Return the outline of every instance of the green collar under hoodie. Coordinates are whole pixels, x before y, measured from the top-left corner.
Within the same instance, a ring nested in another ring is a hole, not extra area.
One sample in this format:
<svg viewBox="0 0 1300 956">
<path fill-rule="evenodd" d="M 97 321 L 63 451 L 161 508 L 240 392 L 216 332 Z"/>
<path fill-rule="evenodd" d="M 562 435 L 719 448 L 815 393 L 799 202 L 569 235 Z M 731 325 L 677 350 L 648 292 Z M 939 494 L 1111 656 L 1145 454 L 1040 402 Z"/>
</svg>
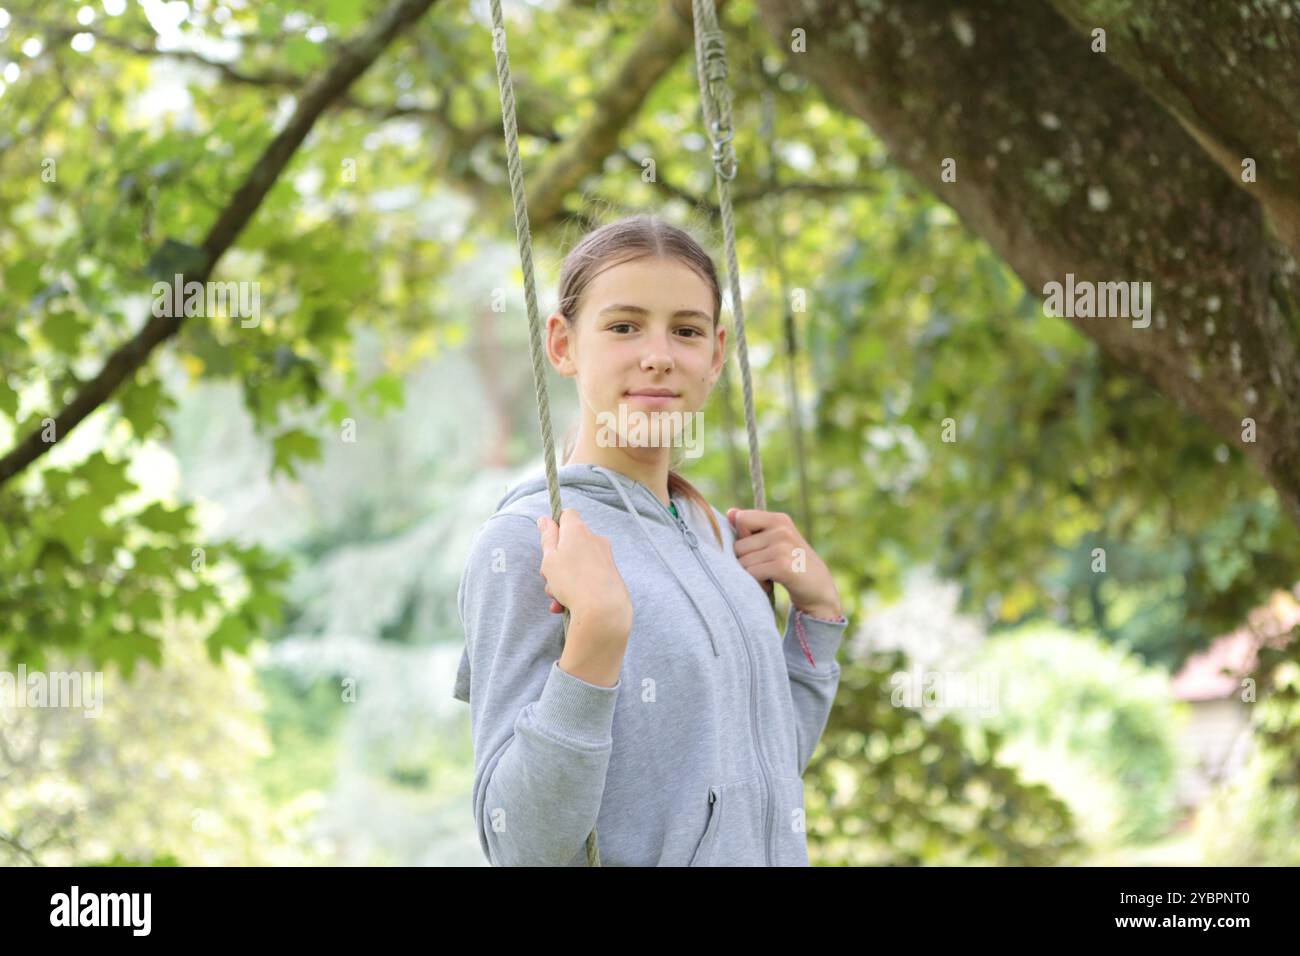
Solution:
<svg viewBox="0 0 1300 956">
<path fill-rule="evenodd" d="M 541 550 L 536 518 L 551 513 L 544 474 L 511 487 L 472 540 L 458 590 L 458 608 L 466 639 L 453 695 L 469 703 L 475 766 L 471 802 L 481 845 L 491 865 L 586 865 L 585 838 L 595 825 L 603 866 L 807 866 L 802 776 L 826 724 L 841 675 L 835 657 L 848 624 L 791 612 L 781 637 L 765 591 L 735 558 L 733 530 L 720 511 L 712 509 L 724 539 L 720 549 L 707 518 L 685 498 L 674 496 L 675 516 L 645 484 L 607 468 L 582 462 L 559 468 L 561 508 L 574 507 L 593 533 L 607 537 L 633 603 L 633 623 L 618 683 L 609 688 L 588 683 L 559 668 L 564 616 L 551 612 L 540 571 Z"/>
</svg>

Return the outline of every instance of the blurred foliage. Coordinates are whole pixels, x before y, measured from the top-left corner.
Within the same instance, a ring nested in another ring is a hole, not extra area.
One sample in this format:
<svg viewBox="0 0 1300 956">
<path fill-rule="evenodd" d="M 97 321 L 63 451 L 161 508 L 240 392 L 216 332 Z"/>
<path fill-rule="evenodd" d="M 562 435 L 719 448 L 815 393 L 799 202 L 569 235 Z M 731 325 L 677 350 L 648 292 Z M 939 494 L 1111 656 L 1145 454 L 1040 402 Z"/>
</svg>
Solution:
<svg viewBox="0 0 1300 956">
<path fill-rule="evenodd" d="M 814 528 L 827 530 L 813 543 L 847 582 L 846 593 L 896 593 L 903 568 L 928 561 L 965 588 L 963 607 L 981 612 L 992 630 L 1047 616 L 1061 624 L 1092 631 L 1171 668 L 1236 624 L 1276 587 L 1288 587 L 1300 574 L 1300 535 L 1281 510 L 1275 493 L 1241 457 L 1143 383 L 1115 369 L 1093 343 L 1062 321 L 1049 319 L 988 249 L 965 234 L 949 213 L 896 188 L 856 208 L 871 226 L 854 235 L 839 261 L 820 260 L 835 243 L 786 255 L 823 279 L 809 293 L 810 311 L 805 318 L 810 354 Z M 788 434 L 775 426 L 763 438 L 771 507 L 797 513 Z M 778 393 L 774 368 L 758 389 L 760 417 Z M 706 461 L 721 482 L 722 462 Z M 942 440 L 948 418 L 956 440 Z M 1104 549 L 1103 571 L 1093 549 Z"/>
<path fill-rule="evenodd" d="M 1260 649 L 1257 667 L 1257 702 L 1263 705 L 1257 708 L 1255 725 L 1260 751 L 1278 760 L 1280 772 L 1271 778 L 1273 786 L 1288 787 L 1300 792 L 1300 625 L 1296 625 L 1276 646 L 1265 646 Z"/>
<path fill-rule="evenodd" d="M 1196 832 L 1206 857 L 1222 865 L 1300 866 L 1300 727 L 1300 626 L 1291 629 L 1289 644 L 1261 649 L 1254 675 L 1256 698 L 1252 703 L 1252 753 L 1243 771 L 1211 796 L 1198 812 Z"/>
<path fill-rule="evenodd" d="M 1166 673 L 1147 667 L 1130 654 L 1085 634 L 1073 634 L 1039 623 L 996 636 L 970 664 L 972 672 L 997 678 L 999 705 L 990 715 L 978 717 L 980 725 L 996 731 L 1003 745 L 998 754 L 1027 773 L 1035 774 L 1071 805 L 1077 818 L 1092 821 L 1082 834 L 1093 844 L 1111 845 L 1149 841 L 1165 833 L 1172 820 L 1178 759 L 1176 731 L 1179 724 Z"/>
<path fill-rule="evenodd" d="M 50 652 L 86 653 L 97 667 L 116 663 L 128 677 L 139 660 L 161 663 L 161 645 L 156 628 L 168 609 L 197 618 L 215 606 L 224 609 L 224 618 L 208 637 L 210 655 L 217 660 L 223 648 L 245 651 L 251 637 L 280 616 L 279 586 L 289 573 L 283 562 L 260 547 L 208 541 L 199 535 L 191 508 L 156 502 L 124 508 L 118 499 L 136 487 L 127 476 L 128 460 L 98 451 L 68 467 L 44 466 L 18 486 L 0 489 L 0 509 L 6 516 L 0 531 L 0 650 L 38 669 Z M 242 573 L 242 581 L 225 581 L 213 574 L 234 565 Z"/>
<path fill-rule="evenodd" d="M 270 739 L 270 749 L 257 764 L 256 774 L 268 801 L 275 806 L 284 805 L 304 794 L 329 792 L 334 782 L 337 759 L 338 735 L 343 716 L 338 681 L 319 681 L 305 687 L 277 667 L 258 670 L 257 683 L 265 698 L 264 724 Z"/>
<path fill-rule="evenodd" d="M 119 853 L 106 860 L 79 864 L 85 866 L 119 867 L 124 866 L 169 867 L 181 866 L 180 862 L 175 856 L 168 854 L 156 856 L 150 859 L 138 860 L 126 857 Z"/>
<path fill-rule="evenodd" d="M 269 803 L 254 770 L 271 749 L 261 721 L 262 702 L 250 663 L 238 654 L 226 654 L 220 666 L 209 659 L 200 628 L 186 621 L 167 619 L 168 652 L 161 666 L 141 663 L 129 681 L 115 665 L 104 670 L 100 700 L 79 701 L 87 706 L 0 707 L 0 863 L 7 865 L 154 865 L 166 859 L 173 865 L 296 865 L 321 861 L 305 832 L 319 806 L 319 793 L 303 793 L 295 800 Z M 86 659 L 60 656 L 51 658 L 51 670 L 89 672 Z"/>
<path fill-rule="evenodd" d="M 1048 319 L 987 248 L 890 165 L 882 146 L 860 122 L 836 112 L 808 83 L 785 71 L 748 0 L 725 7 L 735 106 L 740 189 L 753 193 L 767 160 L 758 93 L 774 94 L 779 190 L 764 200 L 738 203 L 739 257 L 755 282 L 749 313 L 772 508 L 788 510 L 795 499 L 779 357 L 781 307 L 772 257 L 779 254 L 808 307 L 801 313 L 817 526 L 834 530 L 818 545 L 853 594 L 896 591 L 901 567 L 936 559 L 997 622 L 1015 623 L 1063 605 L 1071 622 L 1172 665 L 1239 619 L 1265 593 L 1300 576 L 1300 533 L 1281 517 L 1274 494 L 1232 451 L 1141 383 L 1109 367 L 1095 346 L 1062 320 Z M 0 237 L 0 439 L 34 430 L 137 324 L 153 281 L 195 245 L 274 131 L 277 111 L 370 11 L 353 4 L 311 0 L 236 9 L 217 2 L 192 5 L 179 30 L 227 69 L 154 52 L 155 29 L 139 6 L 76 28 L 97 37 L 88 52 L 69 46 L 73 23 L 41 3 L 11 3 L 0 55 L 20 68 L 3 96 L 12 131 L 0 147 L 0 214 L 9 227 Z M 292 475 L 366 399 L 396 404 L 401 373 L 463 333 L 489 299 L 467 304 L 455 278 L 487 242 L 509 238 L 511 225 L 487 27 L 466 8 L 440 5 L 388 51 L 316 128 L 213 278 L 260 283 L 263 321 L 251 328 L 225 314 L 186 323 L 173 348 L 191 377 L 239 382 L 243 403 L 275 445 L 271 469 Z M 83 648 L 100 660 L 157 659 L 158 646 L 140 635 L 166 604 L 198 614 L 237 600 L 189 570 L 194 549 L 247 582 L 247 593 L 210 642 L 237 649 L 276 622 L 282 573 L 267 555 L 201 539 L 183 508 L 110 510 L 139 483 L 125 466 L 144 439 L 166 436 L 167 395 L 152 363 L 95 415 L 102 454 L 51 454 L 1 490 L 0 645 L 29 660 L 46 644 Z M 512 58 L 533 133 L 522 140 L 526 167 L 536 171 L 551 145 L 591 117 L 588 99 L 644 27 L 647 2 L 517 10 Z M 620 153 L 584 184 L 570 211 L 612 215 L 651 207 L 698 224 L 717 252 L 719 233 L 685 197 L 710 198 L 711 175 L 689 55 L 658 84 L 621 136 Z M 385 336 L 388 370 L 361 380 L 352 341 L 363 325 Z M 744 498 L 723 454 L 695 466 L 714 492 Z M 580 231 L 575 220 L 538 239 L 540 264 L 554 263 Z M 432 201 L 448 187 L 473 201 L 472 215 L 435 214 Z M 1107 549 L 1109 572 L 1101 579 L 1089 569 L 1092 547 Z M 518 269 L 495 282 L 519 308 Z M 946 417 L 956 420 L 957 442 L 939 440 Z M 656 159 L 656 181 L 642 181 L 643 157 Z"/>
<path fill-rule="evenodd" d="M 906 655 L 895 651 L 843 664 L 839 694 L 817 752 L 805 774 L 810 860 L 816 865 L 1051 865 L 1069 861 L 1080 848 L 1069 808 L 1044 785 L 1023 782 L 1016 770 L 997 761 L 999 733 L 965 728 L 951 715 L 930 722 L 917 709 L 891 706 L 890 676 L 906 667 Z"/>
</svg>

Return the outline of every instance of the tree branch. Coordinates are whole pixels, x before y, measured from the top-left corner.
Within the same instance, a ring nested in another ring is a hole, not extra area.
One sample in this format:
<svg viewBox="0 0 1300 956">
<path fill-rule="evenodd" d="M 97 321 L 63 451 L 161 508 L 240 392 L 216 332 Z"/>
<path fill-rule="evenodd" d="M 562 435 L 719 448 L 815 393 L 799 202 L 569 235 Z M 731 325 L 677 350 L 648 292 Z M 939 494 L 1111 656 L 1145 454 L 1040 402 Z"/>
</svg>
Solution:
<svg viewBox="0 0 1300 956">
<path fill-rule="evenodd" d="M 437 0 L 396 0 L 359 38 L 342 46 L 332 65 L 303 92 L 287 124 L 266 147 L 200 244 L 204 260 L 197 270 L 185 276 L 186 281 L 206 282 L 221 256 L 232 245 L 318 119 L 406 28 L 418 20 Z M 97 375 L 80 388 L 72 400 L 54 418 L 55 440 L 43 441 L 41 429 L 36 429 L 0 459 L 0 485 L 37 460 L 113 394 L 116 389 L 142 366 L 157 346 L 178 332 L 184 316 L 152 316 L 139 332 L 110 356 Z"/>
<path fill-rule="evenodd" d="M 1194 137 L 1114 61 L 1099 53 L 1049 5 L 1032 0 L 888 0 L 882 12 L 827 0 L 795 7 L 773 0 L 758 0 L 771 34 L 785 40 L 796 27 L 805 30 L 810 52 L 789 56 L 791 66 L 817 83 L 832 101 L 871 124 L 897 161 L 993 246 L 1037 298 L 1049 281 L 1064 282 L 1067 272 L 1086 282 L 1151 282 L 1150 326 L 1140 329 L 1123 317 L 1069 319 L 1121 365 L 1147 379 L 1169 399 L 1198 416 L 1251 460 L 1277 489 L 1294 522 L 1300 525 L 1300 327 L 1293 259 L 1268 228 L 1258 202 L 1205 153 Z M 1243 418 L 1256 422 L 1256 440 L 1243 442 Z M 952 181 L 940 176 L 945 159 L 955 162 Z M 1271 151 L 1275 142 L 1263 137 L 1255 147 Z"/>
<path fill-rule="evenodd" d="M 877 193 L 878 187 L 871 183 L 847 182 L 826 183 L 814 181 L 791 180 L 778 182 L 774 187 L 765 184 L 733 192 L 733 204 L 740 206 L 759 201 L 771 196 L 786 193 L 795 193 L 832 198 L 851 193 Z M 711 217 L 720 217 L 720 207 L 706 196 L 699 196 L 664 179 L 660 170 L 656 169 L 655 185 Z M 642 161 L 627 149 L 620 149 L 616 152 L 631 165 L 640 169 Z"/>
<path fill-rule="evenodd" d="M 26 27 L 42 31 L 46 40 L 45 46 L 47 51 L 79 33 L 90 33 L 98 44 L 136 56 L 155 59 L 168 59 L 203 67 L 217 72 L 228 82 L 270 90 L 285 90 L 300 96 L 311 78 L 289 71 L 270 69 L 258 72 L 251 72 L 240 68 L 231 62 L 213 59 L 195 50 L 181 49 L 160 49 L 150 44 L 80 26 L 72 27 L 24 16 L 14 18 Z M 440 111 L 430 106 L 373 103 L 358 99 L 350 93 L 344 93 L 331 103 L 331 107 L 352 109 L 375 117 L 380 120 L 411 116 L 426 118 L 440 118 Z"/>
<path fill-rule="evenodd" d="M 694 49 L 690 0 L 662 0 L 655 16 L 636 44 L 614 68 L 611 79 L 592 101 L 593 111 L 589 120 L 547 155 L 545 162 L 531 177 L 527 196 L 530 220 L 536 229 L 543 229 L 564 217 L 563 200 L 588 176 L 599 171 L 606 157 L 617 151 L 619 135 L 638 113 L 646 97 L 686 51 Z M 721 12 L 726 0 L 719 0 L 717 7 Z"/>
<path fill-rule="evenodd" d="M 1052 0 L 1052 4 L 1079 33 L 1088 38 L 1096 27 L 1106 29 L 1107 55 L 1166 107 L 1237 185 L 1262 203 L 1277 233 L 1300 259 L 1300 139 L 1294 133 L 1300 126 L 1300 16 L 1270 16 L 1267 4 L 1243 7 L 1250 16 L 1242 17 L 1236 6 L 1227 7 L 1190 0 L 1145 0 L 1140 4 L 1117 4 L 1086 0 Z M 1257 161 L 1256 181 L 1242 181 L 1242 161 L 1249 157 Z"/>
<path fill-rule="evenodd" d="M 573 214 L 563 208 L 565 198 L 585 177 L 599 172 L 606 156 L 618 152 L 618 135 L 637 115 L 647 95 L 681 57 L 694 47 L 690 0 L 663 0 L 641 39 L 614 69 L 611 81 L 594 97 L 592 118 L 570 137 L 560 137 L 552 128 L 550 115 L 556 111 L 541 109 L 542 97 L 529 95 L 526 80 L 515 77 L 517 100 L 534 106 L 519 110 L 519 132 L 562 145 L 548 153 L 537 170 L 529 175 L 530 218 L 538 231 Z M 26 17 L 24 23 L 42 30 L 50 41 L 66 40 L 78 32 L 89 32 L 105 45 L 141 57 L 164 57 L 213 69 L 230 82 L 269 89 L 284 89 L 297 93 L 303 85 L 303 78 L 287 71 L 250 72 L 191 50 L 159 50 L 147 44 L 83 28 L 66 26 Z M 465 155 L 486 138 L 501 138 L 500 114 L 464 130 L 453 125 L 443 104 L 437 107 L 369 102 L 344 93 L 331 106 L 355 110 L 379 119 L 412 118 L 438 122 L 452 137 L 453 154 Z M 717 210 L 715 205 L 666 186 L 669 191 L 694 204 Z M 496 188 L 499 184 L 485 183 L 467 168 L 466 173 L 481 185 Z M 748 201 L 738 194 L 736 202 Z"/>
</svg>

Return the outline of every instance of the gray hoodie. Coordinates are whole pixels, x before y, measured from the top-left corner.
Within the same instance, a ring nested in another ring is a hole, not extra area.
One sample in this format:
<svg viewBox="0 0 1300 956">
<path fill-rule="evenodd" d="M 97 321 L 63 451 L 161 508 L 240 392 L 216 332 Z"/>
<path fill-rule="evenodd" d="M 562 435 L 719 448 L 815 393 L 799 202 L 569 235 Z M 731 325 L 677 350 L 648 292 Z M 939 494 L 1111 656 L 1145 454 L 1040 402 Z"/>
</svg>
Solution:
<svg viewBox="0 0 1300 956">
<path fill-rule="evenodd" d="M 633 604 L 633 623 L 618 683 L 609 688 L 592 684 L 561 670 L 563 616 L 552 612 L 540 568 L 542 557 L 537 517 L 551 514 L 544 474 L 524 480 L 508 491 L 472 542 L 457 594 L 466 639 L 453 696 L 470 704 L 475 767 L 471 800 L 481 845 L 491 865 L 586 865 L 585 838 L 595 825 L 603 866 L 808 866 L 802 776 L 826 724 L 841 675 L 835 657 L 848 624 L 791 612 L 781 638 L 765 591 L 734 557 L 732 529 L 722 513 L 713 508 L 725 544 L 720 549 L 705 515 L 676 494 L 677 519 L 645 484 L 601 465 L 566 464 L 559 469 L 561 508 L 574 507 L 592 532 L 606 537 Z"/>
</svg>

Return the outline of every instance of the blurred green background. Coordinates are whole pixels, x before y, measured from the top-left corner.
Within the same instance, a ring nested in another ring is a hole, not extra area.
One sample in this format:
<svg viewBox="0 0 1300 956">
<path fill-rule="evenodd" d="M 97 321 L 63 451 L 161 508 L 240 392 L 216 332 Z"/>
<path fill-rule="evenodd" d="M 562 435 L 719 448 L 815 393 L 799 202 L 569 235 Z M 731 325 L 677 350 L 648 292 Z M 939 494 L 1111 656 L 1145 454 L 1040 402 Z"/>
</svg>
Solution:
<svg viewBox="0 0 1300 956">
<path fill-rule="evenodd" d="M 468 709 L 450 696 L 462 640 L 454 598 L 468 540 L 510 484 L 542 467 L 486 4 L 437 4 L 325 110 L 213 272 L 217 280 L 258 282 L 262 316 L 253 328 L 228 313 L 191 318 L 70 432 L 0 485 L 0 669 L 104 672 L 102 715 L 0 702 L 0 862 L 7 864 L 483 864 L 471 814 Z M 837 707 L 806 779 L 810 854 L 815 864 L 1300 864 L 1300 641 L 1284 641 L 1299 623 L 1300 533 L 1270 482 L 1232 445 L 1060 317 L 1055 319 L 977 232 L 898 165 L 872 131 L 791 68 L 750 2 L 723 5 L 741 173 L 733 188 L 769 510 L 789 511 L 836 574 L 851 622 Z M 384 8 L 351 2 L 0 3 L 0 454 L 40 430 L 149 319 L 152 283 L 193 266 L 205 235 L 317 78 Z M 590 223 L 647 210 L 693 228 L 723 262 L 693 60 L 664 3 L 507 3 L 527 180 L 538 185 L 534 240 L 544 316 L 554 305 L 559 260 Z M 706 454 L 685 471 L 719 509 L 750 504 L 735 366 L 707 407 Z M 641 58 L 658 72 L 637 103 L 620 102 L 618 67 Z M 787 390 L 786 305 L 798 326 L 797 410 Z M 557 434 L 574 419 L 573 386 L 550 377 Z M 803 429 L 811 513 L 802 510 L 790 415 Z M 1227 676 L 1219 665 L 1261 635 L 1279 638 Z M 963 680 L 992 692 L 987 707 L 951 702 Z M 765 94 L 775 125 L 763 136 Z"/>
</svg>

